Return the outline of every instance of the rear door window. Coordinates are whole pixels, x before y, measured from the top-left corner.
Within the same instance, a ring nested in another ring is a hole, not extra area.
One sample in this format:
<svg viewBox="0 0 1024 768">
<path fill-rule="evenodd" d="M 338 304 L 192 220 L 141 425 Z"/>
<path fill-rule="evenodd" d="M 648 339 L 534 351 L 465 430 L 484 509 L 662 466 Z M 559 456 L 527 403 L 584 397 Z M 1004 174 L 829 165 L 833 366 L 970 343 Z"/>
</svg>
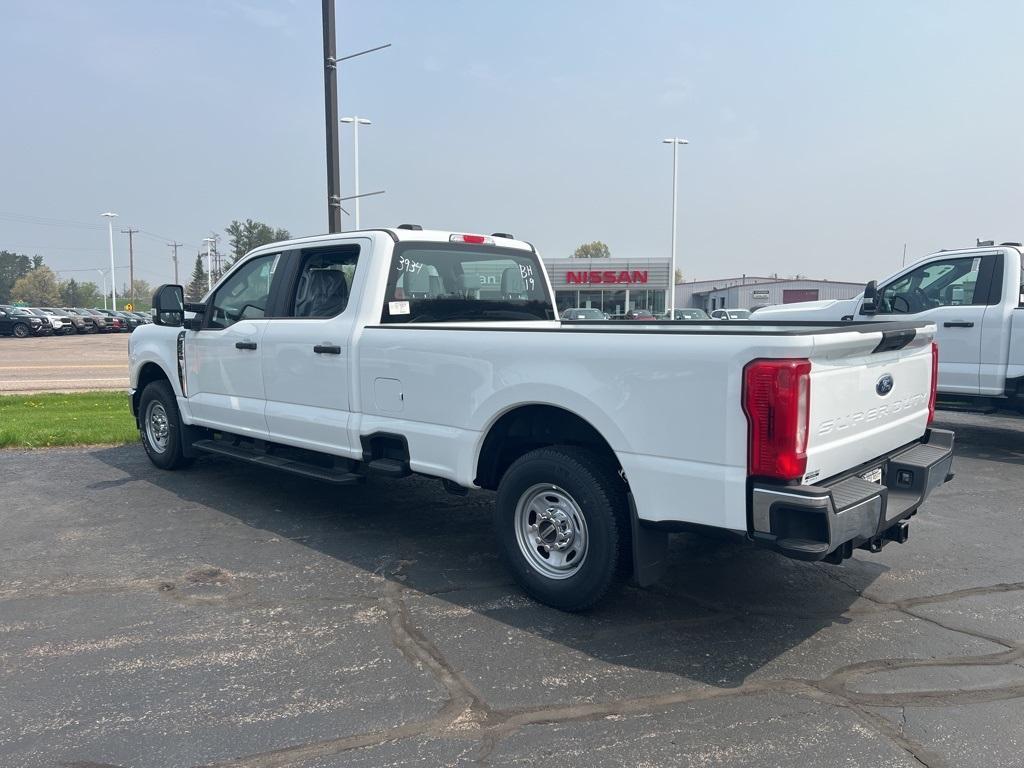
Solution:
<svg viewBox="0 0 1024 768">
<path fill-rule="evenodd" d="M 286 315 L 297 318 L 328 318 L 337 316 L 347 309 L 355 276 L 360 250 L 358 243 L 331 247 L 305 250 L 301 253 L 301 261 L 295 286 Z"/>
</svg>

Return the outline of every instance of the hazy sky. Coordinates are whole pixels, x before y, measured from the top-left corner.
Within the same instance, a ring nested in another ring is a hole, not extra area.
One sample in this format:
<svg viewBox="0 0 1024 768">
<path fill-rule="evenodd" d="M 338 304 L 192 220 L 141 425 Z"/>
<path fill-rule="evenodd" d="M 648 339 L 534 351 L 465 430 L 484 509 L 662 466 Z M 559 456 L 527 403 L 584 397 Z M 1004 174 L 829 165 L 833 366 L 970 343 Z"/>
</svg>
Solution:
<svg viewBox="0 0 1024 768">
<path fill-rule="evenodd" d="M 402 224 L 480 232 L 507 231 L 532 241 L 545 255 L 568 256 L 581 241 L 605 240 L 615 256 L 668 255 L 671 217 L 671 148 L 660 141 L 673 133 L 692 141 L 680 149 L 679 262 L 688 279 L 774 272 L 859 280 L 883 276 L 899 266 L 905 241 L 911 258 L 984 239 L 1024 240 L 1024 2 L 1002 2 L 605 2 L 339 1 L 339 55 L 391 41 L 394 47 L 341 65 L 340 114 L 366 116 L 375 123 L 360 130 L 362 191 L 387 190 L 362 204 L 363 226 Z M 321 18 L 317 0 L 4 0 L 0 6 L 0 138 L 0 248 L 42 254 L 54 268 L 88 270 L 105 265 L 108 245 L 100 211 L 120 212 L 118 224 L 146 230 L 136 241 L 138 275 L 154 283 L 171 278 L 169 237 L 185 242 L 183 276 L 203 238 L 236 218 L 257 218 L 301 236 L 326 231 Z M 351 133 L 343 127 L 343 193 L 352 194 Z M 117 235 L 118 264 L 127 264 L 127 237 Z M 96 280 L 95 272 L 61 273 Z"/>
</svg>

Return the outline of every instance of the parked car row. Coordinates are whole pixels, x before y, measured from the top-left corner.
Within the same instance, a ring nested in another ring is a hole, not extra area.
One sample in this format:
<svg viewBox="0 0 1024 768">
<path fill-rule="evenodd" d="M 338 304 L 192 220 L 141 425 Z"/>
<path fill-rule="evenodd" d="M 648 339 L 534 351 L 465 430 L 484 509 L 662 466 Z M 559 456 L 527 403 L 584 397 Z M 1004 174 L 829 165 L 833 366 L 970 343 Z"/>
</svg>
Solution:
<svg viewBox="0 0 1024 768">
<path fill-rule="evenodd" d="M 26 307 L 6 305 L 0 305 L 0 335 L 9 335 L 21 338 L 33 336 L 63 335 L 97 333 L 131 332 L 140 326 L 151 322 L 149 316 L 143 313 L 91 308 Z"/>
<path fill-rule="evenodd" d="M 702 309 L 696 308 L 676 308 L 671 319 L 667 311 L 656 315 L 646 309 L 632 309 L 624 313 L 610 315 L 597 308 L 568 308 L 563 310 L 560 315 L 561 320 L 590 320 L 594 321 L 609 320 L 637 320 L 642 321 L 665 320 L 670 319 L 691 321 L 714 320 L 749 320 L 752 312 L 746 309 L 715 309 L 710 315 Z"/>
</svg>

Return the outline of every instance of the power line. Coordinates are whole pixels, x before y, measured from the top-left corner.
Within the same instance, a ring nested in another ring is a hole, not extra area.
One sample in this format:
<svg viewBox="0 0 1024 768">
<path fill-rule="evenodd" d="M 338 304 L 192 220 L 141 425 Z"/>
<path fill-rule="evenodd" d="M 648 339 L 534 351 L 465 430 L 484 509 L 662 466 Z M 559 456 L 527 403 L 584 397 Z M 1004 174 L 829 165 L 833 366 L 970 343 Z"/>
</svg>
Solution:
<svg viewBox="0 0 1024 768">
<path fill-rule="evenodd" d="M 14 223 L 33 224 L 31 225 L 62 227 L 74 227 L 93 230 L 102 230 L 104 226 L 93 223 L 68 220 L 63 219 L 10 212 L 0 211 L 0 219 Z"/>
</svg>

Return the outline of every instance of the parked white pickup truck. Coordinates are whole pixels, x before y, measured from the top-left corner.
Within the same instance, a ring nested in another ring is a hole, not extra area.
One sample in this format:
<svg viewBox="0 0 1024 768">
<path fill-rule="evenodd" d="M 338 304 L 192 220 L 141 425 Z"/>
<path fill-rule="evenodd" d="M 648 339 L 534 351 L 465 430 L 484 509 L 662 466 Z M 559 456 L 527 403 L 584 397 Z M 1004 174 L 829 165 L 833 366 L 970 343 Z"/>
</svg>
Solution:
<svg viewBox="0 0 1024 768">
<path fill-rule="evenodd" d="M 939 352 L 938 392 L 941 400 L 955 402 L 970 401 L 980 405 L 996 404 L 1024 409 L 1024 268 L 1021 244 L 1007 243 L 997 246 L 935 252 L 876 284 L 873 280 L 862 294 L 850 300 L 806 302 L 766 307 L 755 312 L 754 319 L 766 321 L 791 320 L 918 320 L 936 323 Z"/>
<path fill-rule="evenodd" d="M 204 451 L 339 484 L 359 482 L 368 475 L 437 477 L 454 494 L 478 487 L 497 491 L 494 520 L 499 549 L 519 584 L 539 601 L 567 610 L 582 610 L 602 598 L 620 565 L 631 567 L 638 583 L 652 583 L 664 565 L 668 531 L 715 528 L 731 530 L 796 559 L 841 562 L 857 547 L 876 552 L 889 541 L 906 541 L 909 520 L 929 493 L 951 476 L 953 434 L 929 428 L 934 406 L 934 326 L 926 323 L 580 322 L 557 320 L 549 281 L 534 247 L 507 235 L 480 236 L 403 227 L 308 238 L 260 247 L 239 260 L 199 304 L 185 304 L 180 286 L 161 286 L 154 297 L 154 324 L 139 328 L 130 339 L 131 403 L 147 454 L 157 467 L 176 470 Z"/>
</svg>

